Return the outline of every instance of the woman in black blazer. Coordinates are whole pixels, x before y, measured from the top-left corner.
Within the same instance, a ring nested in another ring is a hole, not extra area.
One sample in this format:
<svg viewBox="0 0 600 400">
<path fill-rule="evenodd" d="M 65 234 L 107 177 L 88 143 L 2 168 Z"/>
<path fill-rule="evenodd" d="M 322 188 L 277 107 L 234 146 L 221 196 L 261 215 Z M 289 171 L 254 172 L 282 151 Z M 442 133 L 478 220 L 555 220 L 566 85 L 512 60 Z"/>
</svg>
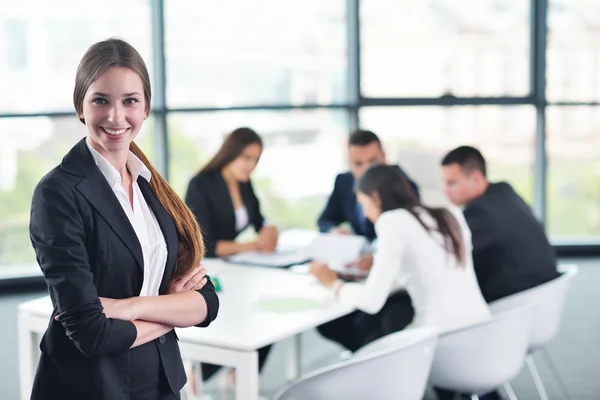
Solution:
<svg viewBox="0 0 600 400">
<path fill-rule="evenodd" d="M 186 378 L 173 326 L 207 326 L 217 316 L 218 300 L 212 284 L 200 264 L 203 253 L 202 237 L 192 214 L 133 142 L 150 109 L 150 80 L 143 60 L 135 49 L 122 40 L 110 39 L 94 44 L 85 54 L 77 71 L 73 103 L 80 119 L 86 126 L 87 136 L 73 147 L 59 165 L 42 178 L 33 194 L 30 225 L 30 237 L 47 284 L 54 308 L 48 328 L 41 341 L 41 356 L 32 391 L 32 399 L 145 400 L 178 399 Z"/>
<path fill-rule="evenodd" d="M 186 203 L 195 216 L 202 231 L 208 257 L 225 257 L 239 252 L 256 250 L 261 251 L 275 251 L 279 231 L 273 226 L 266 225 L 261 213 L 258 199 L 254 193 L 250 177 L 259 160 L 263 146 L 260 136 L 250 128 L 238 128 L 227 136 L 218 152 L 196 176 L 190 181 L 186 196 Z M 258 234 L 258 240 L 247 243 L 235 243 L 235 239 L 248 225 L 252 225 Z M 208 379 L 218 371 L 219 367 L 211 364 L 202 364 L 202 374 L 204 379 Z M 259 349 L 259 367 L 262 367 L 267 356 L 270 346 Z"/>
<path fill-rule="evenodd" d="M 202 231 L 205 244 L 207 257 L 225 257 L 239 252 L 256 250 L 261 251 L 273 251 L 277 243 L 278 233 L 276 227 L 267 225 L 261 213 L 258 199 L 254 193 L 250 177 L 259 160 L 263 147 L 261 138 L 256 132 L 248 128 L 238 128 L 227 136 L 218 152 L 198 174 L 190 181 L 186 196 L 186 203 L 194 214 Z M 246 243 L 235 243 L 235 239 L 248 225 L 252 225 L 258 234 L 257 241 Z"/>
</svg>

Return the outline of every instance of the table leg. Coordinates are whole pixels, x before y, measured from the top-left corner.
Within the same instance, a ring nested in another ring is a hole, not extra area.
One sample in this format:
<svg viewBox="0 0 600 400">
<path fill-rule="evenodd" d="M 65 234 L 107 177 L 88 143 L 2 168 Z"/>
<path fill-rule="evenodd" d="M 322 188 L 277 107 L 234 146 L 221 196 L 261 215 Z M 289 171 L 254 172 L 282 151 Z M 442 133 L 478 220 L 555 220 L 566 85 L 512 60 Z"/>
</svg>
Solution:
<svg viewBox="0 0 600 400">
<path fill-rule="evenodd" d="M 297 334 L 290 338 L 286 342 L 286 379 L 289 381 L 295 380 L 301 376 L 301 334 Z"/>
<path fill-rule="evenodd" d="M 259 383 L 258 378 L 259 374 L 258 367 L 258 354 L 255 350 L 254 352 L 249 352 L 239 357 L 236 367 L 236 400 L 259 400 Z"/>
<path fill-rule="evenodd" d="M 27 316 L 21 315 L 18 318 L 18 332 L 19 336 L 18 341 L 19 367 L 20 391 L 20 395 L 21 399 L 25 400 L 30 398 L 32 386 L 36 370 L 38 355 L 37 347 L 38 343 L 38 336 L 32 326 L 30 319 Z"/>
</svg>

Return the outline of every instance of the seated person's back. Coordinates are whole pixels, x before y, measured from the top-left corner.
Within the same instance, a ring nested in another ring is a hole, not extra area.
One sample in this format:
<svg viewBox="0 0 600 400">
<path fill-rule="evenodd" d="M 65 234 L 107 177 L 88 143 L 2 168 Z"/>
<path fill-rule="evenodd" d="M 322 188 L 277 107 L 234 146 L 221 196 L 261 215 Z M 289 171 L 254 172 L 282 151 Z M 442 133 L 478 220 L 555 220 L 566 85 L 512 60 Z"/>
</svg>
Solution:
<svg viewBox="0 0 600 400">
<path fill-rule="evenodd" d="M 447 195 L 454 204 L 465 206 L 464 215 L 473 236 L 473 259 L 476 273 L 484 298 L 489 302 L 520 292 L 552 280 L 558 276 L 555 254 L 540 224 L 525 201 L 506 183 L 489 183 L 486 178 L 485 160 L 479 151 L 471 147 L 462 146 L 449 153 L 442 162 Z"/>
<path fill-rule="evenodd" d="M 384 212 L 376 222 L 376 226 L 379 242 L 371 274 L 378 273 L 377 266 L 392 268 L 396 271 L 392 278 L 397 286 L 405 288 L 410 296 L 415 313 L 415 317 L 409 327 L 435 326 L 443 332 L 456 329 L 476 323 L 489 317 L 489 311 L 480 291 L 473 269 L 473 262 L 471 257 L 470 232 L 464 218 L 459 212 L 445 211 L 456 219 L 460 228 L 464 258 L 461 262 L 445 247 L 446 238 L 441 234 L 437 223 L 428 210 L 421 207 L 416 207 L 411 211 L 400 209 Z"/>
<path fill-rule="evenodd" d="M 444 332 L 467 326 L 489 318 L 490 312 L 480 291 L 473 269 L 469 229 L 460 212 L 454 214 L 446 209 L 424 207 L 410 190 L 403 175 L 391 166 L 375 165 L 370 167 L 357 183 L 358 199 L 369 219 L 374 222 L 378 240 L 373 266 L 364 284 L 354 283 L 337 283 L 339 300 L 352 304 L 361 311 L 371 314 L 377 314 L 384 308 L 384 314 L 381 318 L 391 321 L 399 317 L 391 310 L 385 313 L 384 303 L 400 290 L 405 289 L 411 299 L 415 315 L 409 327 L 433 326 Z M 313 266 L 313 272 L 326 287 L 328 283 L 318 277 L 321 266 Z"/>
</svg>

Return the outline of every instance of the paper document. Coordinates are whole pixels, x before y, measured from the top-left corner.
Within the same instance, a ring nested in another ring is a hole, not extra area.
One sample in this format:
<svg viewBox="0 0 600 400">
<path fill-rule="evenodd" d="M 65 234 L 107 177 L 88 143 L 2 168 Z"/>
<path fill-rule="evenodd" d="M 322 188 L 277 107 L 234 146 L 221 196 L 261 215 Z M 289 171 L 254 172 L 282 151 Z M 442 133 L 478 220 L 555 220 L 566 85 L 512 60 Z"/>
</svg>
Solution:
<svg viewBox="0 0 600 400">
<path fill-rule="evenodd" d="M 245 264 L 270 267 L 288 267 L 292 265 L 305 263 L 309 260 L 305 254 L 296 251 L 267 253 L 255 251 L 248 252 L 244 252 L 233 255 L 227 258 L 227 261 L 235 263 Z"/>
<path fill-rule="evenodd" d="M 315 261 L 325 262 L 333 270 L 340 272 L 350 272 L 346 265 L 358 259 L 362 252 L 368 245 L 368 241 L 364 236 L 331 234 L 326 233 L 320 235 L 310 244 L 306 250 L 306 255 Z"/>
<path fill-rule="evenodd" d="M 284 297 L 282 298 L 277 298 L 260 301 L 256 303 L 257 307 L 264 311 L 268 311 L 278 313 L 292 312 L 316 309 L 323 308 L 326 304 L 309 298 L 299 297 Z"/>
</svg>

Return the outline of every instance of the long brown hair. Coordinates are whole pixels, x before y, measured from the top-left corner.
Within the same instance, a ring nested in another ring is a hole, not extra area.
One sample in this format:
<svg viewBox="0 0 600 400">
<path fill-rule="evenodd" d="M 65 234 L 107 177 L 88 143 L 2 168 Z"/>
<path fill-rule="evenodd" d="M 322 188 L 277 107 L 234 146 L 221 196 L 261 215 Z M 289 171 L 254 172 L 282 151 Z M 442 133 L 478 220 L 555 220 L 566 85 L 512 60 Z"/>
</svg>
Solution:
<svg viewBox="0 0 600 400">
<path fill-rule="evenodd" d="M 263 145 L 262 138 L 252 129 L 246 127 L 242 127 L 236 129 L 226 137 L 217 153 L 213 157 L 200 171 L 201 173 L 215 170 L 219 170 L 240 156 L 240 155 L 246 147 L 252 144 L 258 144 L 262 149 Z"/>
<path fill-rule="evenodd" d="M 456 257 L 460 265 L 464 265 L 466 257 L 463 242 L 462 230 L 456 218 L 445 208 L 435 208 L 424 206 L 418 199 L 405 176 L 395 166 L 381 165 L 371 165 L 359 179 L 356 185 L 357 190 L 365 195 L 372 196 L 375 192 L 380 199 L 382 212 L 401 208 L 410 212 L 429 233 L 432 229 L 424 223 L 415 210 L 420 207 L 426 211 L 437 223 L 437 229 L 443 236 L 445 249 Z"/>
<path fill-rule="evenodd" d="M 135 48 L 123 40 L 112 38 L 94 44 L 87 51 L 83 57 L 77 69 L 73 100 L 75 109 L 82 123 L 86 123 L 82 117 L 84 97 L 90 85 L 103 73 L 111 67 L 125 67 L 137 73 L 142 81 L 147 114 L 149 111 L 151 96 L 150 78 L 145 64 L 142 58 Z M 193 214 L 152 164 L 140 148 L 133 141 L 130 146 L 130 151 L 138 157 L 150 171 L 152 176 L 149 185 L 153 193 L 172 218 L 175 224 L 179 240 L 178 253 L 173 278 L 179 277 L 199 265 L 204 255 L 204 242 L 195 218 Z"/>
</svg>

